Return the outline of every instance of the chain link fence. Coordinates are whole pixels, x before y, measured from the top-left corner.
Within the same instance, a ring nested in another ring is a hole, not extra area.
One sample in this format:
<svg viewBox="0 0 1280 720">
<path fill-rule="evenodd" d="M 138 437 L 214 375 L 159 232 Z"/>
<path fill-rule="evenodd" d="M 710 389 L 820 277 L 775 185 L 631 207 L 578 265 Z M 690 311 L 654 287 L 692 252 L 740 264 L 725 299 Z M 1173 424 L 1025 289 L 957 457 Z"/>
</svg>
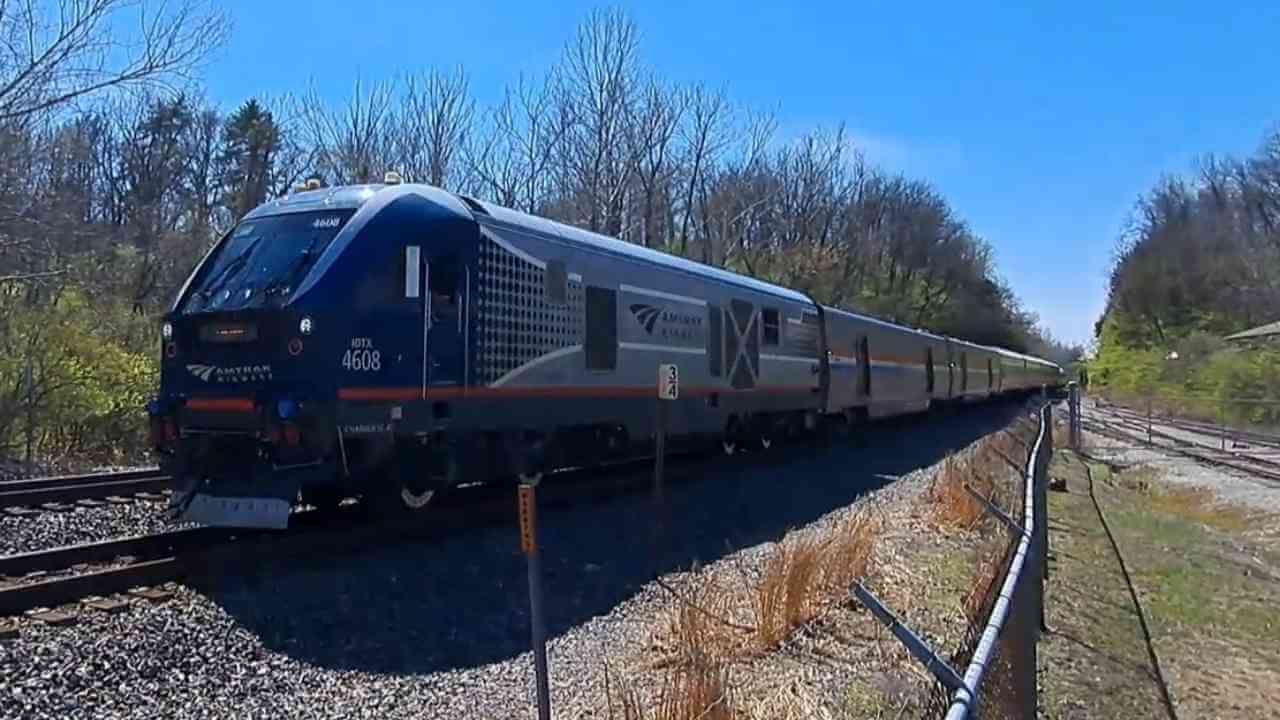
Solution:
<svg viewBox="0 0 1280 720">
<path fill-rule="evenodd" d="M 950 657 L 950 665 L 964 680 L 958 688 L 943 682 L 936 683 L 926 710 L 928 716 L 959 720 L 967 718 L 997 719 L 1032 718 L 1037 717 L 1037 645 L 1043 625 L 1044 587 L 1047 577 L 1047 503 L 1048 469 L 1054 448 L 1052 404 L 1046 404 L 1036 411 L 1036 432 L 1028 448 L 1019 488 L 1017 507 L 995 509 L 1001 511 L 1001 522 L 1009 526 L 1011 541 L 1006 547 L 995 572 L 981 594 L 978 609 L 967 629 L 960 649 Z"/>
</svg>

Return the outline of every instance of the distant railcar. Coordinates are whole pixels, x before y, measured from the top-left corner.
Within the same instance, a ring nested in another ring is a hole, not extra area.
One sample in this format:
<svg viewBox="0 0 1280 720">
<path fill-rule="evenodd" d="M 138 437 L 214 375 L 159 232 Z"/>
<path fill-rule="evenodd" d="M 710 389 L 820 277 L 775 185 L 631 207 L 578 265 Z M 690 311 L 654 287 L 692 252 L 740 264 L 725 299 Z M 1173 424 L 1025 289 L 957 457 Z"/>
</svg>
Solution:
<svg viewBox="0 0 1280 720">
<path fill-rule="evenodd" d="M 219 525 L 282 527 L 296 502 L 327 506 L 357 495 L 385 514 L 408 514 L 425 506 L 436 491 L 464 482 L 491 482 L 648 451 L 654 427 L 657 366 L 677 363 L 682 386 L 666 417 L 674 441 L 705 441 L 728 453 L 822 426 L 924 411 L 941 402 L 982 399 L 1061 383 L 1059 368 L 1045 361 L 894 325 L 819 304 L 802 293 L 427 186 L 392 183 L 306 191 L 267 203 L 247 215 L 200 262 L 163 320 L 161 390 L 149 405 L 154 445 L 174 483 L 173 510 L 189 520 Z"/>
</svg>

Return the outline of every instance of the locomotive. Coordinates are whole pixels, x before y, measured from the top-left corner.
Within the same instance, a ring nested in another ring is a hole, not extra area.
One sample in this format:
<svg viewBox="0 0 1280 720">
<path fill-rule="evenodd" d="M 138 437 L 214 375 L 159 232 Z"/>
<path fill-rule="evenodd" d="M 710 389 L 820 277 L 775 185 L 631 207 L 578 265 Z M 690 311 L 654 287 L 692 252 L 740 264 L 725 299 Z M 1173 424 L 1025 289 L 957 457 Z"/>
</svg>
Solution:
<svg viewBox="0 0 1280 720">
<path fill-rule="evenodd" d="M 172 482 L 171 513 L 185 520 L 221 526 L 281 528 L 297 503 L 326 507 L 356 496 L 387 517 L 420 512 L 437 492 L 466 482 L 536 481 L 545 471 L 647 453 L 655 428 L 657 367 L 665 363 L 679 367 L 680 393 L 666 408 L 666 431 L 673 441 L 704 442 L 725 453 L 769 445 L 777 438 L 878 418 L 1060 385 L 1063 371 L 1046 360 L 907 328 L 821 304 L 803 293 L 426 185 L 404 184 L 390 172 L 385 183 L 304 190 L 266 203 L 246 215 L 197 265 L 162 320 L 160 392 L 148 405 L 152 444 Z"/>
</svg>

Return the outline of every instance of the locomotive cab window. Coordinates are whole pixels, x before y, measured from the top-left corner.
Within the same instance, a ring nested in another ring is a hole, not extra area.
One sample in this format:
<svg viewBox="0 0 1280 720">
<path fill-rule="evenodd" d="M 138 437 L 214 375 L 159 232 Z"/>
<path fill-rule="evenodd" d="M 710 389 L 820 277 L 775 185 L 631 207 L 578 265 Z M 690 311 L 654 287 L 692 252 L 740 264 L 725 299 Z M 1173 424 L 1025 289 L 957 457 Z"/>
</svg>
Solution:
<svg viewBox="0 0 1280 720">
<path fill-rule="evenodd" d="M 433 322 L 452 322 L 457 319 L 459 309 L 460 269 L 454 258 L 441 258 L 428 263 L 428 284 Z"/>
<path fill-rule="evenodd" d="M 587 369 L 595 371 L 611 371 L 616 368 L 618 347 L 617 332 L 616 291 L 589 286 L 585 289 L 585 313 L 586 335 L 585 352 Z"/>
<path fill-rule="evenodd" d="M 762 313 L 763 337 L 763 345 L 768 346 L 776 346 L 780 344 L 781 329 L 780 324 L 780 315 L 778 310 L 773 308 L 763 308 Z"/>
</svg>

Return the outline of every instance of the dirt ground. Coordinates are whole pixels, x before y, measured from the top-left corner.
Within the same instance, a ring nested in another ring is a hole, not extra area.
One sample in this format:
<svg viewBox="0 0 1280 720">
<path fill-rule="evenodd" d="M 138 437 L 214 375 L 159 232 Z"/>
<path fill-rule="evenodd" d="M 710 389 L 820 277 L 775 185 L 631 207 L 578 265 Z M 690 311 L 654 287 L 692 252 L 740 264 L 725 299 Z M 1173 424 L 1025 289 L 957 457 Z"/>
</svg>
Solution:
<svg viewBox="0 0 1280 720">
<path fill-rule="evenodd" d="M 1280 602 L 1280 547 L 1275 538 L 1277 517 L 1219 502 L 1212 492 L 1163 482 L 1160 472 L 1147 466 L 1111 466 L 1059 450 L 1049 473 L 1066 481 L 1066 493 L 1049 493 L 1051 576 L 1045 607 L 1049 626 L 1040 646 L 1041 713 L 1047 718 L 1169 718 L 1160 688 L 1162 677 L 1179 718 L 1280 718 L 1280 623 L 1274 611 Z M 1094 491 L 1130 573 L 1150 629 L 1151 645 L 1161 672 L 1157 674 L 1132 597 L 1090 494 L 1086 463 L 1093 476 Z"/>
</svg>

